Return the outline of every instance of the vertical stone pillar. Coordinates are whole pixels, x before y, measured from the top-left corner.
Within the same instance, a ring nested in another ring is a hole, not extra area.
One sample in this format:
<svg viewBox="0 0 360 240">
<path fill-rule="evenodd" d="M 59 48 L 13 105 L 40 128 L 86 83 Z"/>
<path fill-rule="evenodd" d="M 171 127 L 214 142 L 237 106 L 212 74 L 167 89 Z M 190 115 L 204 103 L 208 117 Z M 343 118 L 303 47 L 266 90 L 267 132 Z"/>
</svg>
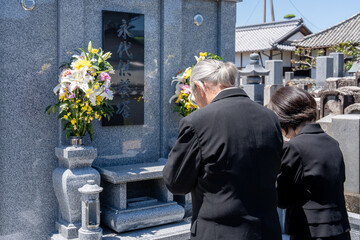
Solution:
<svg viewBox="0 0 360 240">
<path fill-rule="evenodd" d="M 263 104 L 266 105 L 269 103 L 271 97 L 276 91 L 282 87 L 283 87 L 283 61 L 281 60 L 267 60 L 265 63 L 265 68 L 270 71 L 269 75 L 265 77 L 264 97 L 264 101 Z"/>
<path fill-rule="evenodd" d="M 294 72 L 285 72 L 285 81 L 287 82 L 292 80 L 293 78 L 294 80 Z"/>
<path fill-rule="evenodd" d="M 265 84 L 268 85 L 282 85 L 283 83 L 283 61 L 281 60 L 268 60 L 266 61 L 265 62 L 265 69 L 270 70 L 270 71 L 269 75 L 265 77 Z"/>
<path fill-rule="evenodd" d="M 330 57 L 333 57 L 334 60 L 333 65 L 333 77 L 343 77 L 344 75 L 344 55 L 343 53 L 339 53 L 335 52 L 336 53 L 330 53 Z"/>
<path fill-rule="evenodd" d="M 333 76 L 334 69 L 333 66 L 334 61 L 333 57 L 325 56 L 321 56 L 316 58 L 316 86 L 323 87 L 326 79 Z"/>
<path fill-rule="evenodd" d="M 345 195 L 346 202 L 348 211 L 360 214 L 360 147 L 360 114 L 348 114 L 344 115 L 339 115 L 332 117 L 332 134 L 334 138 L 338 141 L 344 158 L 346 175 L 346 180 L 344 185 Z"/>
<path fill-rule="evenodd" d="M 332 118 L 332 133 L 334 138 L 339 142 L 343 155 L 345 163 L 346 169 L 346 174 L 345 191 L 360 194 L 360 147 L 360 114 L 348 114 L 346 115 L 337 115 Z"/>
<path fill-rule="evenodd" d="M 67 147 L 57 147 L 55 150 L 55 154 L 59 159 L 59 164 L 60 166 L 53 171 L 53 187 L 59 204 L 61 215 L 56 223 L 56 228 L 63 239 L 72 239 L 78 237 L 78 231 L 81 226 L 81 195 L 78 189 L 86 184 L 88 180 L 95 180 L 96 184 L 100 185 L 100 175 L 97 170 L 96 170 L 90 166 L 97 155 L 97 149 L 92 147 L 76 146 L 69 146 Z M 55 234 L 52 239 L 57 239 Z"/>
</svg>

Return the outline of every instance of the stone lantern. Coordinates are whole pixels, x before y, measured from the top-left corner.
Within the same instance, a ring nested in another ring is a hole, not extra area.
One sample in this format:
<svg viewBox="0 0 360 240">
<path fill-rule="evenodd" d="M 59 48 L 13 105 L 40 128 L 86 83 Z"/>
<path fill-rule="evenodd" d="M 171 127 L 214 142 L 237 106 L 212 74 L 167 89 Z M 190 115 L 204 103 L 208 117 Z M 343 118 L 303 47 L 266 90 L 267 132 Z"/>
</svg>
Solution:
<svg viewBox="0 0 360 240">
<path fill-rule="evenodd" d="M 240 76 L 246 76 L 246 82 L 243 86 L 243 88 L 248 95 L 252 100 L 261 104 L 263 104 L 264 94 L 264 84 L 262 84 L 262 77 L 260 76 L 265 76 L 269 75 L 270 71 L 262 67 L 259 63 L 259 54 L 253 52 L 250 56 L 250 63 L 246 66 L 244 70 L 239 71 Z"/>
<path fill-rule="evenodd" d="M 98 226 L 100 226 L 100 208 L 99 193 L 102 192 L 103 188 L 97 185 L 94 180 L 88 180 L 86 185 L 78 189 L 81 194 L 82 194 L 81 198 L 82 206 L 82 225 L 79 231 L 79 240 L 98 240 L 102 239 L 102 229 Z"/>
</svg>

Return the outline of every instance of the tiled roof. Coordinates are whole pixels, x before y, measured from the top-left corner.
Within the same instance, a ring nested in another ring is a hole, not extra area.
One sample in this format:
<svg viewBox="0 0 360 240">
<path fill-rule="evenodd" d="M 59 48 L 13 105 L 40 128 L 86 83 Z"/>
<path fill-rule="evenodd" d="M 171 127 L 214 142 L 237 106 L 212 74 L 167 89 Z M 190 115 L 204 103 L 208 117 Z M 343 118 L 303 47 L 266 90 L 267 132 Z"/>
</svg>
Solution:
<svg viewBox="0 0 360 240">
<path fill-rule="evenodd" d="M 287 45 L 278 44 L 277 47 L 277 49 L 287 51 L 295 51 L 296 49 L 296 47 L 295 46 Z"/>
<path fill-rule="evenodd" d="M 266 23 L 253 25 L 241 26 L 236 28 L 236 46 L 235 48 L 236 52 L 242 52 L 261 51 L 277 49 L 278 46 L 282 45 L 283 49 L 287 48 L 292 50 L 295 48 L 290 46 L 292 45 L 281 43 L 291 36 L 297 32 L 303 27 L 308 33 L 312 33 L 304 25 L 302 18 L 296 19 L 283 21 Z"/>
<path fill-rule="evenodd" d="M 323 48 L 330 47 L 338 43 L 343 42 L 352 41 L 355 43 L 360 43 L 360 12 L 351 17 L 331 27 L 317 33 L 309 35 L 305 37 L 300 40 L 294 41 L 293 45 L 301 47 L 310 48 Z"/>
</svg>

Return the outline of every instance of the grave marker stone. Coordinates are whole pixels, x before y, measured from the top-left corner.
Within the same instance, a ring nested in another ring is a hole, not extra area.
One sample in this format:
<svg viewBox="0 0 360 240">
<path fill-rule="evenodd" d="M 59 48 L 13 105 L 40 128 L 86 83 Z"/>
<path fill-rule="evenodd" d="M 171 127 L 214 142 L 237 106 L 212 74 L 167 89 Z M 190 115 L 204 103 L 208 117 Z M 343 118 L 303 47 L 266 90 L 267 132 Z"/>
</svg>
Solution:
<svg viewBox="0 0 360 240">
<path fill-rule="evenodd" d="M 334 60 L 333 65 L 333 77 L 343 77 L 344 75 L 344 55 L 343 53 L 339 53 L 335 52 L 328 55 L 331 57 L 333 57 Z"/>
<path fill-rule="evenodd" d="M 265 63 L 265 68 L 270 71 L 269 75 L 265 77 L 264 98 L 264 105 L 268 104 L 270 100 L 272 95 L 279 89 L 283 87 L 283 61 L 281 60 L 267 60 Z"/>
<path fill-rule="evenodd" d="M 323 87 L 326 79 L 333 76 L 333 72 L 334 72 L 333 68 L 334 64 L 334 60 L 333 57 L 324 56 L 320 56 L 316 58 L 316 85 L 320 87 Z"/>
</svg>

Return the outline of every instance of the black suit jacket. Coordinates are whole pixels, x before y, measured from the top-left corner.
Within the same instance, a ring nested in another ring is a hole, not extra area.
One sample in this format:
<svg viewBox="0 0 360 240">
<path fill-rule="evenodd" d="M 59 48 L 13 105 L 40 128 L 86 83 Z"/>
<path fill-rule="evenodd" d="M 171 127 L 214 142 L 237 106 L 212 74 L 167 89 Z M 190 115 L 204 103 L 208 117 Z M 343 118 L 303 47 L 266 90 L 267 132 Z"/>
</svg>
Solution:
<svg viewBox="0 0 360 240">
<path fill-rule="evenodd" d="M 193 213 L 191 233 L 191 239 L 210 240 L 214 239 L 235 240 L 281 240 L 281 231 L 276 209 L 277 203 L 277 197 L 275 183 L 280 164 L 282 145 L 282 137 L 279 123 L 275 114 L 262 106 L 250 100 L 243 90 L 238 88 L 230 88 L 220 92 L 209 105 L 194 112 L 181 120 L 177 142 L 170 153 L 168 161 L 163 171 L 164 180 L 169 190 L 175 194 L 185 194 L 191 191 L 193 207 Z"/>
<path fill-rule="evenodd" d="M 324 133 L 319 124 L 306 124 L 300 131 L 297 136 L 285 144 L 283 149 L 281 167 L 277 182 L 277 187 L 279 199 L 279 207 L 283 208 L 287 208 L 285 224 L 285 231 L 290 235 L 305 237 L 328 237 L 341 234 L 349 230 L 349 224 L 345 205 L 343 184 L 345 180 L 345 170 L 343 158 L 338 142 L 325 133 Z"/>
</svg>

